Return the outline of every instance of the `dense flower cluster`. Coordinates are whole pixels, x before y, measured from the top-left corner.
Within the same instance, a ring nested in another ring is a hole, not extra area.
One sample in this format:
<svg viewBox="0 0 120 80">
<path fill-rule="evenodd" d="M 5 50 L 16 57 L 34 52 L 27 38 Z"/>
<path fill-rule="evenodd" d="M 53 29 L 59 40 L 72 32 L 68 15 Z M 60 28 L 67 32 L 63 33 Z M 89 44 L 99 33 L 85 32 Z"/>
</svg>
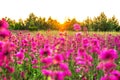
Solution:
<svg viewBox="0 0 120 80">
<path fill-rule="evenodd" d="M 3 37 L 4 38 L 9 36 L 10 35 L 10 31 L 8 30 L 8 26 L 9 26 L 6 20 L 3 18 L 4 19 L 0 20 L 0 37 Z"/>
<path fill-rule="evenodd" d="M 120 69 L 119 65 L 120 65 L 119 59 L 120 45 L 120 35 L 109 35 L 105 36 L 105 35 L 94 34 L 90 35 L 87 33 L 85 28 L 85 32 L 77 32 L 82 29 L 81 28 L 79 24 L 74 24 L 73 26 L 76 31 L 75 35 L 70 35 L 66 33 L 60 32 L 57 36 L 52 34 L 51 36 L 51 31 L 47 32 L 47 36 L 40 33 L 35 34 L 19 32 L 12 34 L 11 35 L 9 29 L 8 31 L 8 26 L 9 26 L 5 19 L 1 19 L 3 20 L 0 20 L 0 78 L 3 80 L 14 80 L 18 79 L 23 80 L 119 80 L 120 78 Z"/>
</svg>

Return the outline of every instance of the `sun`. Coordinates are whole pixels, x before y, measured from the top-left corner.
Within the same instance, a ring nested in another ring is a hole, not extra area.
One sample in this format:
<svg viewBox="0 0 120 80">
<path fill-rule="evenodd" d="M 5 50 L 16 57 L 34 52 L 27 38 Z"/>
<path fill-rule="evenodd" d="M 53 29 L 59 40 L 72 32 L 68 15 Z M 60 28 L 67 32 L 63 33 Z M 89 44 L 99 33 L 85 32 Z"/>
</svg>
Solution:
<svg viewBox="0 0 120 80">
<path fill-rule="evenodd" d="M 64 24 L 65 20 L 64 18 L 58 17 L 57 19 L 60 24 Z"/>
</svg>

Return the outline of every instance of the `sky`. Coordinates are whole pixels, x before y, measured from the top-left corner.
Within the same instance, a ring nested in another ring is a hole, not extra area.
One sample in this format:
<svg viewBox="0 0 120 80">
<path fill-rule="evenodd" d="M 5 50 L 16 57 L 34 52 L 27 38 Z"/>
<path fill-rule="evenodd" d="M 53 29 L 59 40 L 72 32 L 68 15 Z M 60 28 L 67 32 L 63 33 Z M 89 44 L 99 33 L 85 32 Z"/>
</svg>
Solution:
<svg viewBox="0 0 120 80">
<path fill-rule="evenodd" d="M 47 18 L 50 16 L 54 19 L 56 19 L 61 23 L 68 18 L 75 18 L 80 21 L 85 20 L 87 17 L 88 16 L 92 18 L 95 16 L 97 16 L 102 12 L 104 12 L 107 16 L 108 17 L 112 17 L 114 14 L 119 21 L 120 21 L 120 4 L 119 6 L 120 1 L 118 0 L 0 0 L 0 18 L 4 17 L 8 17 L 17 21 L 18 19 L 22 18 L 23 20 L 27 18 L 29 14 L 33 12 L 35 15 L 39 17 L 39 16 Z"/>
</svg>

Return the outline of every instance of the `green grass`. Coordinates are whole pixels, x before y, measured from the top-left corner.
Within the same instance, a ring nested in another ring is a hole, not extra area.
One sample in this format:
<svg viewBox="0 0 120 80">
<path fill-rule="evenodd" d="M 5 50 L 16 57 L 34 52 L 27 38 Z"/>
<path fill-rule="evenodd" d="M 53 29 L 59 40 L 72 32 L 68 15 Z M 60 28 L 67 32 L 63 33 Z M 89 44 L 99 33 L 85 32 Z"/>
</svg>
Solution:
<svg viewBox="0 0 120 80">
<path fill-rule="evenodd" d="M 30 32 L 32 35 L 37 34 L 35 33 L 40 33 L 44 35 L 50 35 L 48 34 L 57 35 L 55 36 L 59 35 L 59 31 L 55 30 L 52 30 L 48 32 L 44 30 L 36 31 L 31 31 L 25 30 L 21 30 L 22 33 L 26 33 L 25 34 Z M 106 32 L 98 31 L 100 32 L 89 31 L 91 32 L 88 31 L 89 36 L 90 35 L 94 34 L 107 35 L 107 34 L 118 35 L 120 34 L 120 32 Z M 76 32 L 77 31 L 66 31 L 68 35 L 74 35 Z M 15 31 L 16 30 L 12 30 L 13 34 L 19 32 L 21 32 L 19 30 Z M 81 32 L 84 34 L 84 32 L 82 30 Z"/>
</svg>

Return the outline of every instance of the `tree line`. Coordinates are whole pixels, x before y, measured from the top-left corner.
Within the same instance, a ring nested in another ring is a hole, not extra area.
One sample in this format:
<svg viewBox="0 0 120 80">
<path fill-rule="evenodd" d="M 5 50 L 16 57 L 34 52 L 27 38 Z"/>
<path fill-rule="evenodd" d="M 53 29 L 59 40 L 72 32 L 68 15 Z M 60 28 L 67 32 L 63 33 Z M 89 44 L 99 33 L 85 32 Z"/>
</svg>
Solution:
<svg viewBox="0 0 120 80">
<path fill-rule="evenodd" d="M 34 14 L 35 13 L 30 13 L 28 17 L 29 18 L 27 18 L 24 20 L 20 19 L 17 21 L 11 19 L 7 17 L 5 17 L 8 22 L 10 27 L 9 28 L 9 29 L 14 30 L 32 30 L 30 31 L 39 30 L 49 30 L 47 29 L 54 30 L 73 30 L 73 25 L 76 23 L 80 24 L 80 25 L 83 31 L 85 27 L 86 28 L 87 28 L 88 31 L 120 31 L 120 25 L 118 19 L 114 16 L 113 16 L 110 18 L 107 17 L 104 12 L 101 12 L 99 16 L 93 18 L 87 17 L 85 20 L 81 21 L 77 21 L 74 17 L 73 19 L 69 19 L 69 18 L 62 24 L 55 19 L 52 19 L 52 17 L 50 17 L 47 19 L 43 17 L 39 17 Z"/>
</svg>

